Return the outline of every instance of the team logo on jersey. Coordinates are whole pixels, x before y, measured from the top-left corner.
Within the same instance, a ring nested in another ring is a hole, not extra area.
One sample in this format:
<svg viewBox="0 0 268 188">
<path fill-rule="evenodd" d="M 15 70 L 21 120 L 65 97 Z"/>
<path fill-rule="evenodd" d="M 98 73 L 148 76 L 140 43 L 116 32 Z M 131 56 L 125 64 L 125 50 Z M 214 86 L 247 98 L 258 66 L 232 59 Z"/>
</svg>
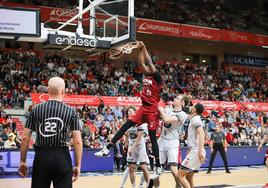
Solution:
<svg viewBox="0 0 268 188">
<path fill-rule="evenodd" d="M 137 134 L 133 132 L 130 132 L 129 134 L 129 138 L 132 139 L 136 139 L 137 138 Z"/>
<path fill-rule="evenodd" d="M 40 124 L 39 129 L 39 133 L 44 137 L 51 137 L 57 135 L 63 128 L 64 124 L 62 119 L 57 117 L 53 117 L 45 119 L 44 124 L 42 123 Z M 45 131 L 42 131 L 43 130 Z"/>
<path fill-rule="evenodd" d="M 164 123 L 164 127 L 167 128 L 171 128 L 171 123 L 168 124 Z"/>
<path fill-rule="evenodd" d="M 152 85 L 152 80 L 150 79 L 145 78 L 144 80 L 143 78 L 143 85 Z"/>
</svg>

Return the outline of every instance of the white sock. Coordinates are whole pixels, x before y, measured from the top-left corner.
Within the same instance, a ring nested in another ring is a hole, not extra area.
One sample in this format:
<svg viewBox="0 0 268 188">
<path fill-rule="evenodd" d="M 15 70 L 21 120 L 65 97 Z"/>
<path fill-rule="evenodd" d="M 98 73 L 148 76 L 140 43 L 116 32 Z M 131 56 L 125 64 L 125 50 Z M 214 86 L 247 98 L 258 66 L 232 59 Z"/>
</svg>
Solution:
<svg viewBox="0 0 268 188">
<path fill-rule="evenodd" d="M 123 176 L 121 180 L 121 186 L 119 187 L 123 188 L 125 185 L 129 175 L 129 168 L 127 167 L 124 172 Z"/>
<path fill-rule="evenodd" d="M 145 181 L 144 176 L 144 174 L 142 172 L 140 179 L 140 187 L 143 187 Z"/>
<path fill-rule="evenodd" d="M 133 183 L 132 188 L 136 188 L 136 185 L 134 184 Z"/>
</svg>

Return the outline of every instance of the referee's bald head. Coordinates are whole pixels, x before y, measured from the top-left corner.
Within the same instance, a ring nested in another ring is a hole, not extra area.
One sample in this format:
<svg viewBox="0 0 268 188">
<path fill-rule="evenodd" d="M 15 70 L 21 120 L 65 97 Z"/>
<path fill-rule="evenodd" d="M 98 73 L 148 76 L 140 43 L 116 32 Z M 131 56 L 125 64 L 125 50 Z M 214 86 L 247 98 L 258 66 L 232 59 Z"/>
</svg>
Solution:
<svg viewBox="0 0 268 188">
<path fill-rule="evenodd" d="M 53 96 L 59 96 L 64 94 L 65 87 L 65 83 L 63 79 L 59 77 L 51 77 L 53 78 L 49 79 L 48 84 L 48 93 Z"/>
</svg>

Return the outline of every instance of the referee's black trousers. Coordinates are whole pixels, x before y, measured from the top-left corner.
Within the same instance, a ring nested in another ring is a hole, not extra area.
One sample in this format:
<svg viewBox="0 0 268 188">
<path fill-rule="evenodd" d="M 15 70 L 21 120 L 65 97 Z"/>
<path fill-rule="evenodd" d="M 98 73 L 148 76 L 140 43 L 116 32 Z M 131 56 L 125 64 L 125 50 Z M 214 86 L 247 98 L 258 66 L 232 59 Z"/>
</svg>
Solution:
<svg viewBox="0 0 268 188">
<path fill-rule="evenodd" d="M 211 171 L 213 163 L 217 153 L 217 151 L 219 151 L 223 160 L 226 172 L 227 171 L 229 171 L 227 160 L 225 151 L 222 143 L 220 144 L 218 144 L 214 143 L 213 146 L 213 151 L 210 158 L 209 167 L 208 171 Z"/>
<path fill-rule="evenodd" d="M 31 188 L 50 188 L 51 180 L 53 183 L 54 188 L 72 188 L 72 164 L 71 159 L 68 148 L 53 148 L 45 149 L 37 148 L 35 156 L 33 166 L 32 183 Z"/>
</svg>

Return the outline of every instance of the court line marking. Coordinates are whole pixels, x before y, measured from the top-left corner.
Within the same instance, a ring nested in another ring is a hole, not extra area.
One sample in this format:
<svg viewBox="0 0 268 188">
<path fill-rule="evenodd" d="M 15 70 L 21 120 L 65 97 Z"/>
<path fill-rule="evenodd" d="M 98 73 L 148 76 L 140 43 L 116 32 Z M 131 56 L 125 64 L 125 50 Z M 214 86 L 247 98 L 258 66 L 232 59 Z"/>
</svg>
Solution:
<svg viewBox="0 0 268 188">
<path fill-rule="evenodd" d="M 225 187 L 228 188 L 250 188 L 254 186 L 255 187 L 260 187 L 260 188 L 264 185 L 262 184 L 253 184 L 251 185 L 240 185 Z"/>
</svg>

